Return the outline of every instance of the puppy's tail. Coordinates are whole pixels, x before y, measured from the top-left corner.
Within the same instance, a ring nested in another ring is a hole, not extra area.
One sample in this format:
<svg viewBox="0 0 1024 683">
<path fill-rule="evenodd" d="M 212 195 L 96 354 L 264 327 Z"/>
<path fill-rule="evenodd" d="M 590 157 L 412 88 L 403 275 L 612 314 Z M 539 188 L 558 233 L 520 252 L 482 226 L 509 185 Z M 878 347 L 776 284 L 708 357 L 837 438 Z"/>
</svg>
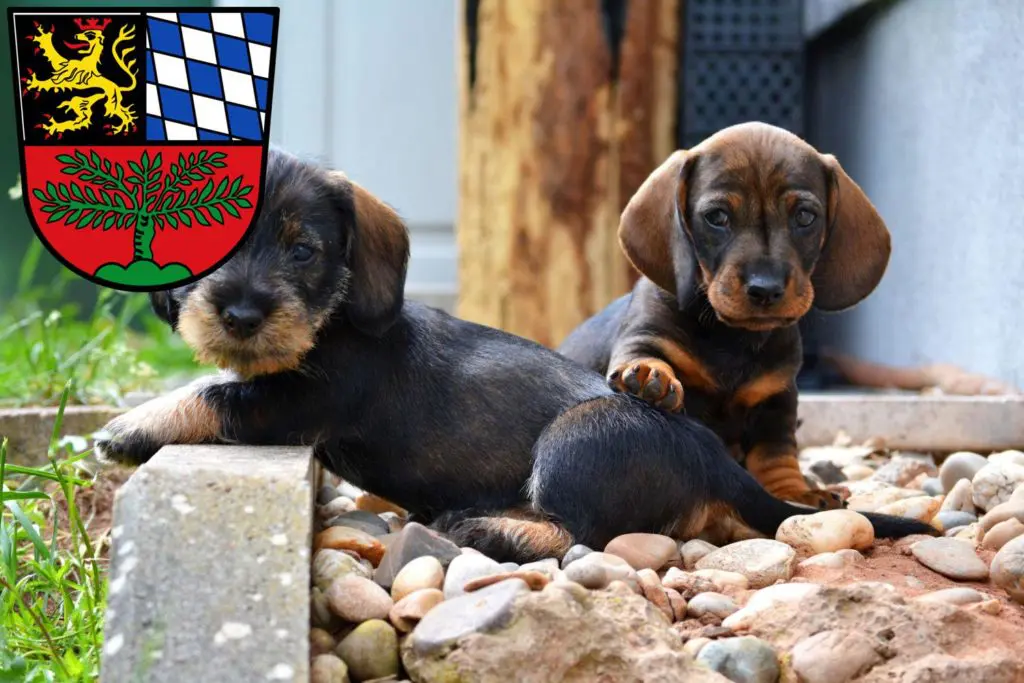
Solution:
<svg viewBox="0 0 1024 683">
<path fill-rule="evenodd" d="M 730 457 L 727 467 L 723 467 L 715 487 L 720 500 L 732 506 L 745 524 L 773 539 L 783 520 L 793 516 L 811 514 L 818 510 L 780 500 L 767 492 L 756 479 Z M 876 538 L 900 538 L 914 534 L 937 535 L 939 531 L 928 524 L 912 519 L 882 514 L 861 512 L 872 524 Z"/>
<path fill-rule="evenodd" d="M 497 561 L 524 563 L 550 558 L 562 558 L 573 544 L 573 537 L 563 526 L 550 516 L 530 510 L 516 509 L 499 511 L 471 510 L 444 513 L 431 524 L 432 528 L 447 535 L 452 541 L 461 547 L 470 547 Z"/>
</svg>

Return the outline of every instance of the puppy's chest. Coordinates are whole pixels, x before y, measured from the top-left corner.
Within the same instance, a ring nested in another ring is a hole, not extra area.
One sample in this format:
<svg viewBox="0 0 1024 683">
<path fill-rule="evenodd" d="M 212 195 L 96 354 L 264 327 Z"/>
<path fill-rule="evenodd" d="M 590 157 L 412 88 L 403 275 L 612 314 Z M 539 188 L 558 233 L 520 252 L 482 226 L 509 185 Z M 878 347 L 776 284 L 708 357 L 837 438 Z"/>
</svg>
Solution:
<svg viewBox="0 0 1024 683">
<path fill-rule="evenodd" d="M 794 369 L 784 364 L 775 364 L 755 356 L 723 359 L 711 353 L 710 357 L 695 356 L 703 371 L 696 376 L 692 369 L 680 368 L 678 376 L 684 388 L 684 404 L 687 414 L 700 420 L 715 429 L 728 432 L 741 430 L 750 412 L 759 405 L 773 396 L 786 390 L 793 380 Z"/>
<path fill-rule="evenodd" d="M 678 378 L 683 385 L 687 405 L 691 405 L 691 400 L 709 408 L 713 408 L 721 411 L 740 412 L 750 409 L 771 396 L 785 390 L 785 373 L 768 371 L 770 372 L 750 372 L 736 373 L 732 376 L 722 375 L 716 377 L 719 381 L 713 387 L 702 381 L 694 381 L 684 373 Z"/>
</svg>

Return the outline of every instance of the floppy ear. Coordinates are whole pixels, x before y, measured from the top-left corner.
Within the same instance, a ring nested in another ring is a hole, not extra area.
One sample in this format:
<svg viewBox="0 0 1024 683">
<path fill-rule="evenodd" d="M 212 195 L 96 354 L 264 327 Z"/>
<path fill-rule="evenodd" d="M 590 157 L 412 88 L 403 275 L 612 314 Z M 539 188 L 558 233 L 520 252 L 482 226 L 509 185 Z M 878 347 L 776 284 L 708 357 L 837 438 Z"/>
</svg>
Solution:
<svg viewBox="0 0 1024 683">
<path fill-rule="evenodd" d="M 355 212 L 355 227 L 350 246 L 349 265 L 352 275 L 348 288 L 345 306 L 350 320 L 358 329 L 375 336 L 383 334 L 396 320 L 404 302 L 404 291 L 409 253 L 409 240 L 407 228 L 395 211 L 357 184 L 345 178 L 344 183 L 349 187 Z"/>
<path fill-rule="evenodd" d="M 696 158 L 696 154 L 680 150 L 674 153 L 647 178 L 628 203 L 621 217 L 618 234 L 621 247 L 634 267 L 660 287 L 676 296 L 681 308 L 694 288 L 696 262 L 688 231 L 684 223 L 688 172 Z"/>
<path fill-rule="evenodd" d="M 830 177 L 828 204 L 828 226 L 824 245 L 812 275 L 812 282 L 815 290 L 814 305 L 823 311 L 839 311 L 853 306 L 873 291 L 880 281 L 886 269 L 891 252 L 890 235 L 885 223 L 862 190 L 846 173 L 833 155 L 822 155 L 822 160 Z"/>
<path fill-rule="evenodd" d="M 153 309 L 157 316 L 169 324 L 172 328 L 176 328 L 178 320 L 180 307 L 178 303 L 172 296 L 170 291 L 155 291 L 150 293 L 150 301 Z"/>
</svg>

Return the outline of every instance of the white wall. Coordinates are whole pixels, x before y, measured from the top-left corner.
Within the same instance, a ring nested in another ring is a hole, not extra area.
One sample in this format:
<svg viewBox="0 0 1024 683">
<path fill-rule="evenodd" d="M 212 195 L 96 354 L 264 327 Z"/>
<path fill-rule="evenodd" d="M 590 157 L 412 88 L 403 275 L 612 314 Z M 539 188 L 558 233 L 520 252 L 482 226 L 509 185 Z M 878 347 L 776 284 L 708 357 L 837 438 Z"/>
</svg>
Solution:
<svg viewBox="0 0 1024 683">
<path fill-rule="evenodd" d="M 412 242 L 408 294 L 449 308 L 453 302 L 456 284 L 456 259 L 453 231 L 456 213 L 457 103 L 456 70 L 457 0 L 278 0 L 281 13 L 274 89 L 271 140 L 286 149 L 340 169 L 396 208 L 411 226 Z M 266 6 L 266 0 L 233 0 L 216 4 Z"/>
</svg>

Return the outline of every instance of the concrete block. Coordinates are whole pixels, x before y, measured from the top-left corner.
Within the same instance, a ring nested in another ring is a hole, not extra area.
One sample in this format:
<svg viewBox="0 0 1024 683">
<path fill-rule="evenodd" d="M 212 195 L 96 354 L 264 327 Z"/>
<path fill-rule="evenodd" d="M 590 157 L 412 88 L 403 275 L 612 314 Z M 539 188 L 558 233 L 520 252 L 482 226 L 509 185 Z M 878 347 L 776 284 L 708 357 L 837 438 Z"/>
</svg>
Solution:
<svg viewBox="0 0 1024 683">
<path fill-rule="evenodd" d="M 864 394 L 801 394 L 798 413 L 802 423 L 796 435 L 800 447 L 831 445 L 839 431 L 846 432 L 856 444 L 871 438 L 883 438 L 889 448 L 918 451 L 945 452 L 966 450 L 982 452 L 1024 448 L 1024 397 L 928 396 L 905 394 L 882 395 Z"/>
<path fill-rule="evenodd" d="M 32 407 L 0 410 L 0 438 L 5 437 L 9 439 L 8 458 L 12 463 L 25 466 L 39 466 L 48 464 L 47 450 L 57 414 L 57 409 L 52 407 Z M 107 422 L 125 410 L 108 406 L 66 406 L 61 433 L 67 435 L 87 436 L 103 427 Z"/>
<path fill-rule="evenodd" d="M 312 452 L 310 448 L 231 446 L 168 446 L 135 472 L 118 493 L 115 504 L 107 621 L 101 667 L 101 683 L 204 683 L 285 681 L 297 683 L 309 681 L 308 663 L 310 555 L 314 498 Z"/>
</svg>

